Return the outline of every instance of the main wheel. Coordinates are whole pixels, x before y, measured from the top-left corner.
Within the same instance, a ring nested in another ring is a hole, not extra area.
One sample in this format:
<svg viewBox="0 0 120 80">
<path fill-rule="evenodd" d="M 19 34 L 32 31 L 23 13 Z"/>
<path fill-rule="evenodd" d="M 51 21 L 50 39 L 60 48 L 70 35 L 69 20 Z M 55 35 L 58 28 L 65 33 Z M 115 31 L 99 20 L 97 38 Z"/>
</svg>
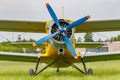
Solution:
<svg viewBox="0 0 120 80">
<path fill-rule="evenodd" d="M 35 74 L 34 70 L 32 68 L 31 70 L 30 68 L 29 73 L 30 76 L 34 76 Z"/>
<path fill-rule="evenodd" d="M 93 69 L 91 68 L 89 68 L 87 74 L 89 75 L 93 75 Z"/>
</svg>

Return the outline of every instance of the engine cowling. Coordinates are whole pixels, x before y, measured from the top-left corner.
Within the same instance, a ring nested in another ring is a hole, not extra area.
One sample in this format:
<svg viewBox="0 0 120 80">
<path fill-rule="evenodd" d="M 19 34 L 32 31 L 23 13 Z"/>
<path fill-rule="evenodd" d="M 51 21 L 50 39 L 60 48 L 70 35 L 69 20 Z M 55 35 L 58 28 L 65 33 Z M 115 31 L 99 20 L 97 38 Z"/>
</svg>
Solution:
<svg viewBox="0 0 120 80">
<path fill-rule="evenodd" d="M 59 33 L 61 34 L 58 34 L 50 40 L 51 45 L 56 48 L 58 49 L 59 48 L 66 48 L 66 46 L 64 42 L 64 40 L 63 33 Z M 73 41 L 73 29 L 69 29 L 71 30 L 67 30 L 65 33 L 67 37 L 68 37 L 70 41 Z M 66 26 L 69 25 L 70 21 L 65 21 L 64 19 L 60 19 L 59 22 L 60 23 L 60 27 L 64 28 L 68 27 Z M 52 34 L 56 32 L 58 32 L 58 27 L 54 22 L 52 26 L 51 25 L 50 33 Z"/>
</svg>

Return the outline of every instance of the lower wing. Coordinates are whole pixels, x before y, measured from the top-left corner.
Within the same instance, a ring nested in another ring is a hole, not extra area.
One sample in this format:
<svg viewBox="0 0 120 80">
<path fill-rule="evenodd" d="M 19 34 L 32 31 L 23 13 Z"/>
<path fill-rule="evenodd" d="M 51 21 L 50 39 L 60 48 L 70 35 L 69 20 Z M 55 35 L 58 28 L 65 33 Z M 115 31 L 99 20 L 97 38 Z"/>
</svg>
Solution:
<svg viewBox="0 0 120 80">
<path fill-rule="evenodd" d="M 18 53 L 4 52 L 0 52 L 0 60 L 16 61 L 31 62 L 36 62 L 37 60 L 37 58 L 39 54 L 27 53 Z M 101 52 L 103 53 L 90 53 L 85 55 L 85 61 L 89 62 L 94 61 L 99 61 L 112 60 L 116 60 L 120 59 L 120 52 L 108 52 L 110 53 L 106 52 Z M 53 59 L 49 57 L 44 54 L 41 54 L 40 59 L 41 57 L 41 61 L 39 62 L 44 63 L 42 62 L 46 63 L 51 62 L 49 61 Z"/>
</svg>

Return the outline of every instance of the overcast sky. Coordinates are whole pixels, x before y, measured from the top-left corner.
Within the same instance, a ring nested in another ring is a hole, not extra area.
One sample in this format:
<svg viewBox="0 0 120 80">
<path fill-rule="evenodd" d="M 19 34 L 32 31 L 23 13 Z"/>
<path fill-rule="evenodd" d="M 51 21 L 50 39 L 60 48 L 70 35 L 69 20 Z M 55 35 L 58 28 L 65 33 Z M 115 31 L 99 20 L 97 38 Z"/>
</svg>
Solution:
<svg viewBox="0 0 120 80">
<path fill-rule="evenodd" d="M 51 3 L 50 4 L 53 8 L 55 12 L 59 18 L 62 18 L 62 7 L 64 6 L 65 13 L 65 18 L 71 19 L 75 20 L 87 15 L 91 15 L 91 19 L 89 20 L 96 20 L 113 19 L 120 19 L 120 0 L 0 0 L 0 20 L 6 19 L 7 20 L 25 20 L 40 21 L 44 21 L 51 18 L 46 8 L 45 3 L 47 2 Z M 5 38 L 12 39 L 18 35 L 18 34 L 22 34 L 22 37 L 27 37 L 28 39 L 28 35 L 30 37 L 32 34 L 29 35 L 30 34 L 20 33 L 15 33 L 17 34 L 11 33 L 6 33 L 0 32 L 0 40 L 4 40 L 7 39 Z M 118 35 L 119 32 L 114 32 L 114 34 L 112 33 L 99 33 L 101 34 L 109 37 Z M 99 34 L 99 36 L 95 34 L 95 37 L 93 38 L 100 38 L 105 39 L 105 37 L 101 37 Z M 39 39 L 40 35 L 35 35 L 34 37 L 35 39 Z M 8 36 L 10 37 L 7 37 Z"/>
</svg>

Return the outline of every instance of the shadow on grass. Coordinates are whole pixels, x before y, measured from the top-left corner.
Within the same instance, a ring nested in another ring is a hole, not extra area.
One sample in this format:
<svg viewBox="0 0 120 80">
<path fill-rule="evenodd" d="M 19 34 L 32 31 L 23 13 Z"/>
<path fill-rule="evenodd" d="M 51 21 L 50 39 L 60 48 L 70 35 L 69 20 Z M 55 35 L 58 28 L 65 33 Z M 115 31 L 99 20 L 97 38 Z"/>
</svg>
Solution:
<svg viewBox="0 0 120 80">
<path fill-rule="evenodd" d="M 73 78 L 77 77 L 78 78 L 82 78 L 87 77 L 87 76 L 72 68 L 68 68 L 60 69 L 60 72 L 56 72 L 56 69 L 54 68 L 49 68 L 47 69 L 41 73 L 36 76 L 33 76 L 34 79 L 34 77 L 41 78 L 58 77 L 62 78 L 65 77 L 69 78 Z M 111 69 L 101 68 L 92 69 L 94 70 L 94 75 L 90 77 L 101 77 L 108 76 L 112 76 L 120 74 L 120 69 L 114 69 L 116 68 Z M 0 76 L 7 77 L 17 77 L 15 76 L 22 77 L 30 77 L 28 73 L 28 69 L 26 69 L 23 71 L 24 70 L 20 70 L 18 69 L 17 71 L 13 69 L 14 70 L 3 71 L 5 70 L 1 71 L 0 72 Z"/>
<path fill-rule="evenodd" d="M 62 70 L 61 68 L 60 72 L 56 72 L 55 69 L 50 69 L 49 71 L 49 69 L 46 71 L 39 74 L 38 76 L 41 75 L 46 77 L 53 76 L 71 76 L 71 75 L 76 77 L 80 76 L 78 77 L 83 77 L 87 76 L 78 71 L 77 70 L 68 68 L 67 70 L 67 68 Z M 96 76 L 100 77 L 101 75 L 101 77 L 106 75 L 109 76 L 120 74 L 120 69 L 112 68 L 113 69 L 100 68 L 102 69 L 97 68 L 99 69 L 93 69 L 93 73 L 94 75 L 92 76 Z"/>
<path fill-rule="evenodd" d="M 54 68 L 50 69 L 52 68 L 48 69 L 37 75 L 35 76 L 43 76 L 44 77 L 57 76 L 55 77 L 60 76 L 58 77 L 62 76 L 60 77 L 65 76 L 72 76 L 70 75 L 75 76 L 78 77 L 76 76 L 84 77 L 85 75 L 76 70 L 72 69 L 73 70 L 63 69 L 65 70 L 60 70 L 60 72 L 56 72 Z M 22 71 L 18 70 L 18 71 L 11 70 L 9 71 L 4 71 L 0 72 L 0 76 L 29 76 L 28 72 L 29 73 L 30 72 L 26 71 Z"/>
<path fill-rule="evenodd" d="M 81 74 L 79 71 L 73 70 L 72 71 L 68 71 L 68 70 L 61 70 L 60 72 L 56 72 L 55 70 L 45 71 L 45 72 L 40 73 L 39 75 L 35 76 L 40 78 L 42 77 L 43 80 L 44 78 L 50 79 L 50 80 L 56 80 L 56 79 L 59 79 L 60 80 L 60 79 L 63 79 L 63 80 L 72 80 L 72 79 L 76 79 L 76 78 L 82 78 L 86 76 L 84 74 Z M 71 78 L 73 78 L 71 79 Z"/>
<path fill-rule="evenodd" d="M 6 72 L 8 71 L 0 72 L 0 76 L 22 76 L 26 75 L 26 72 L 21 71 L 17 71 L 17 72 L 13 70 L 14 71 L 9 72 L 11 71 Z"/>
<path fill-rule="evenodd" d="M 93 76 L 103 77 L 104 76 L 112 76 L 120 74 L 120 69 L 116 69 L 114 68 L 112 69 L 101 69 L 97 70 L 99 69 L 94 70 L 94 75 Z"/>
<path fill-rule="evenodd" d="M 85 80 L 101 80 L 98 78 L 101 78 L 105 80 L 107 79 L 109 80 L 109 78 L 105 78 L 105 79 L 103 78 L 107 76 L 109 77 L 120 74 L 120 71 L 119 70 L 117 71 L 114 69 L 110 71 L 107 72 L 105 69 L 105 71 L 101 69 L 97 70 L 99 69 L 95 69 L 94 71 L 94 75 L 92 76 L 87 76 L 83 74 L 76 70 L 67 68 L 65 69 L 60 69 L 60 72 L 56 72 L 55 69 L 52 69 L 50 68 L 44 71 L 38 75 L 36 76 L 29 76 L 28 71 L 11 71 L 13 72 L 9 71 L 3 72 L 1 73 L 0 71 L 0 80 L 8 80 L 9 78 L 13 78 L 10 80 L 80 80 L 78 79 Z"/>
</svg>

